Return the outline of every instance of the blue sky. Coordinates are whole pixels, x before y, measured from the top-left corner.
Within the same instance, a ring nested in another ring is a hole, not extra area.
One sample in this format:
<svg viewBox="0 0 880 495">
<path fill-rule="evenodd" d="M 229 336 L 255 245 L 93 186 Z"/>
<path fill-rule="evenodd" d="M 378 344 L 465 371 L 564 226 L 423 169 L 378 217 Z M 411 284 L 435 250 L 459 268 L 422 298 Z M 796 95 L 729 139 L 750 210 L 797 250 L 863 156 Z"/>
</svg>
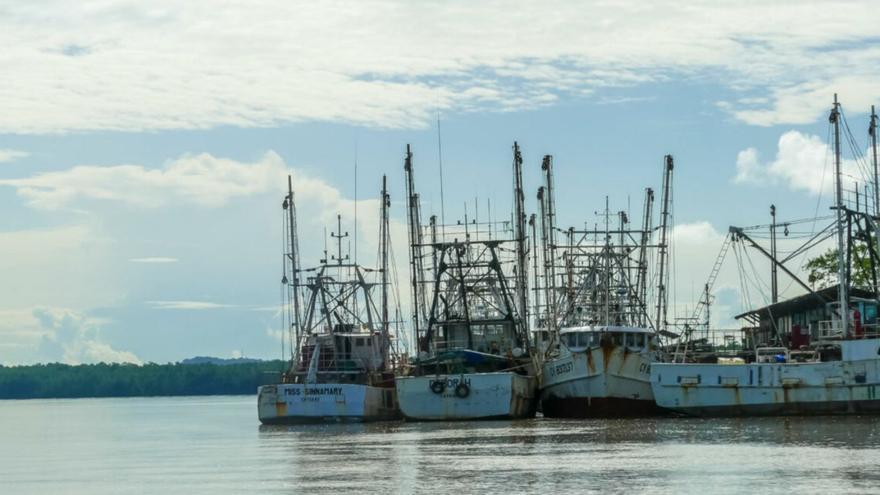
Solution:
<svg viewBox="0 0 880 495">
<path fill-rule="evenodd" d="M 304 262 L 317 261 L 324 227 L 341 212 L 352 226 L 355 193 L 354 162 L 358 161 L 360 259 L 371 260 L 377 230 L 375 204 L 381 173 L 390 176 L 397 261 L 405 262 L 402 158 L 407 142 L 414 147 L 417 183 L 427 211 L 439 212 L 437 115 L 441 115 L 446 217 L 460 216 L 465 201 L 490 200 L 501 210 L 509 209 L 511 146 L 515 139 L 522 145 L 528 191 L 538 187 L 541 155 L 554 154 L 561 225 L 594 221 L 608 194 L 613 208 L 640 211 L 644 187 L 660 188 L 662 155 L 675 155 L 676 288 L 674 304 L 683 314 L 706 277 L 728 225 L 765 224 L 772 201 L 783 218 L 804 218 L 830 205 L 826 114 L 837 91 L 859 145 L 867 146 L 867 111 L 880 97 L 876 10 L 868 3 L 783 2 L 772 8 L 692 2 L 671 4 L 548 2 L 538 4 L 369 2 L 241 4 L 105 1 L 72 6 L 64 2 L 0 3 L 0 62 L 14 75 L 0 83 L 0 274 L 0 363 L 124 361 L 174 361 L 195 355 L 278 357 L 281 201 L 287 172 L 294 174 L 301 212 Z M 719 280 L 716 322 L 723 327 L 746 300 L 762 303 L 760 290 L 743 288 L 730 261 Z"/>
</svg>

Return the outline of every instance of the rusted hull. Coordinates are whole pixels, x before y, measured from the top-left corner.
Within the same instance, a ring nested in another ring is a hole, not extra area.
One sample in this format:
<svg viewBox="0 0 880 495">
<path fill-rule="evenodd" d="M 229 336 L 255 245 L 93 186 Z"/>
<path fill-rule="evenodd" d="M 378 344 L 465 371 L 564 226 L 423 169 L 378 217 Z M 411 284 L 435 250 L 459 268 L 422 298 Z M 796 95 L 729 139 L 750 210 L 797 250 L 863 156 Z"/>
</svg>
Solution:
<svg viewBox="0 0 880 495">
<path fill-rule="evenodd" d="M 529 418 L 535 416 L 537 399 L 535 377 L 523 375 L 512 372 L 498 372 L 494 373 L 470 373 L 450 375 L 406 376 L 396 377 L 396 384 L 401 411 L 407 420 L 416 421 L 444 421 Z M 459 388 L 459 384 L 465 384 L 467 388 L 466 393 L 464 387 Z"/>
<path fill-rule="evenodd" d="M 880 359 L 808 363 L 773 363 L 725 365 L 713 364 L 662 364 L 652 367 L 651 381 L 657 405 L 682 414 L 701 416 L 763 416 L 841 414 L 880 414 Z"/>
<path fill-rule="evenodd" d="M 292 424 L 334 422 L 367 422 L 391 420 L 400 418 L 395 389 L 391 387 L 380 387 L 358 384 L 326 384 L 282 384 L 261 386 L 258 391 L 258 410 L 259 420 L 264 424 Z"/>
<path fill-rule="evenodd" d="M 647 416 L 663 413 L 655 404 L 649 379 L 650 367 L 655 358 L 652 352 L 630 352 L 619 346 L 609 347 L 598 347 L 581 352 L 565 352 L 560 357 L 547 361 L 544 366 L 544 382 L 541 392 L 542 411 L 545 417 L 562 418 L 577 418 Z"/>
</svg>

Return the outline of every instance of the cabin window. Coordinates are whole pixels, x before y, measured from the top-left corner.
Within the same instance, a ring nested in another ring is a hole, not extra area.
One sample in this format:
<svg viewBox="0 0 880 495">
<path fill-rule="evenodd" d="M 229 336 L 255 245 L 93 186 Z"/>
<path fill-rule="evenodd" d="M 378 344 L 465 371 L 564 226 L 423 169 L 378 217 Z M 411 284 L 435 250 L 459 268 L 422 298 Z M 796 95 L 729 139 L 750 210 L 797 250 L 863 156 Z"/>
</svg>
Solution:
<svg viewBox="0 0 880 495">
<path fill-rule="evenodd" d="M 356 338 L 355 341 L 355 345 L 358 347 L 360 347 L 364 346 L 364 339 L 362 338 Z"/>
<path fill-rule="evenodd" d="M 566 345 L 569 347 L 577 347 L 577 334 L 575 333 L 569 333 L 567 334 L 566 335 Z"/>
<path fill-rule="evenodd" d="M 622 346 L 624 343 L 623 338 L 623 334 L 619 333 L 612 333 L 612 343 L 617 346 Z"/>
<path fill-rule="evenodd" d="M 626 346 L 631 348 L 636 346 L 635 338 L 635 334 L 631 333 L 627 333 L 626 332 L 625 337 Z"/>
<path fill-rule="evenodd" d="M 646 338 L 645 334 L 637 334 L 635 335 L 636 339 L 636 347 L 640 348 L 645 347 L 646 343 Z"/>
</svg>

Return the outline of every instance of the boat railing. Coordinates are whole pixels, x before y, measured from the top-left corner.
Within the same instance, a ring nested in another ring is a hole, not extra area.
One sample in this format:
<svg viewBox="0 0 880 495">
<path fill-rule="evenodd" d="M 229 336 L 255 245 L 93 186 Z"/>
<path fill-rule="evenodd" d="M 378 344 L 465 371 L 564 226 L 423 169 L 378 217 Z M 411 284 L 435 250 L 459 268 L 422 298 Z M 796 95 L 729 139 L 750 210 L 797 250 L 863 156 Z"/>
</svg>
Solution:
<svg viewBox="0 0 880 495">
<path fill-rule="evenodd" d="M 845 333 L 841 320 L 824 320 L 818 322 L 818 339 L 838 339 L 843 337 Z"/>
<path fill-rule="evenodd" d="M 818 338 L 821 340 L 829 340 L 842 339 L 846 336 L 843 326 L 839 320 L 827 320 L 818 322 Z M 876 323 L 859 324 L 857 329 L 850 325 L 850 337 L 857 338 L 875 338 L 880 337 L 880 324 Z"/>
</svg>

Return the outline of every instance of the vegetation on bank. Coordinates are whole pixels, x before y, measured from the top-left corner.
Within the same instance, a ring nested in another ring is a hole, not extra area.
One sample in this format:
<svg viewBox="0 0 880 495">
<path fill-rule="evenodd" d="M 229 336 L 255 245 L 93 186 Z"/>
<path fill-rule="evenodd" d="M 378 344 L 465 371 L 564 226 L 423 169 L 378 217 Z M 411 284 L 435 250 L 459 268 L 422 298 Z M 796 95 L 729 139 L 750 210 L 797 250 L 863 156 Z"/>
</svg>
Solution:
<svg viewBox="0 0 880 495">
<path fill-rule="evenodd" d="M 220 365 L 211 363 L 193 364 L 160 364 L 150 363 L 143 365 L 107 363 L 82 365 L 46 364 L 24 366 L 0 367 L 0 399 L 73 398 L 96 397 L 173 396 L 194 395 L 234 395 L 255 394 L 259 385 L 273 382 L 279 378 L 283 363 L 278 360 Z"/>
</svg>

